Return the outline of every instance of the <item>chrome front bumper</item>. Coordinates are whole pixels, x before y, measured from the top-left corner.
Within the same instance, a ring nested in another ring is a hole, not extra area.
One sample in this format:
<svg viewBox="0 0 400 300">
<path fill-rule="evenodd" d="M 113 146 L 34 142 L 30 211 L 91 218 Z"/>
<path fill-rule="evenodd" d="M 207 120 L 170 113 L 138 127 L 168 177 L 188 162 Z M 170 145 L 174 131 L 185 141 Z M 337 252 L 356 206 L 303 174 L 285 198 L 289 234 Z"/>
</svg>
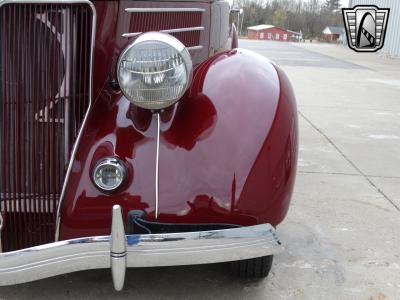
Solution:
<svg viewBox="0 0 400 300">
<path fill-rule="evenodd" d="M 282 246 L 276 235 L 274 228 L 269 224 L 260 225 L 221 230 L 164 234 L 125 235 L 124 226 L 120 206 L 113 206 L 111 236 L 99 236 L 67 240 L 7 253 L 0 253 L 0 286 L 17 284 L 77 271 L 104 268 L 111 268 L 115 290 L 122 290 L 124 283 L 126 267 L 145 267 L 202 264 L 233 261 L 271 255 L 282 251 Z"/>
</svg>

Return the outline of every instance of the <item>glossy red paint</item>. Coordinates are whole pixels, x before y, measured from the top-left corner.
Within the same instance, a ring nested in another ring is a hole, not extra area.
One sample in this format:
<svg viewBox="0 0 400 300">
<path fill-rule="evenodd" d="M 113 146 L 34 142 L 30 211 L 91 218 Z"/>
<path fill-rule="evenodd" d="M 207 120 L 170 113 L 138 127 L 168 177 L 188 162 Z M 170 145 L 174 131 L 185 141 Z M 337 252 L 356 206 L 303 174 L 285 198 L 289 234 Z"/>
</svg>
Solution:
<svg viewBox="0 0 400 300">
<path fill-rule="evenodd" d="M 248 51 L 233 50 L 216 57 L 204 64 L 197 70 L 193 86 L 189 94 L 178 106 L 177 111 L 171 125 L 165 124 L 162 129 L 163 142 L 160 151 L 160 221 L 169 222 L 208 222 L 250 225 L 261 223 L 271 223 L 275 225 L 281 222 L 286 214 L 293 188 L 297 159 L 297 122 L 295 101 L 291 86 L 281 70 L 277 71 L 265 58 Z"/>
<path fill-rule="evenodd" d="M 201 64 L 195 71 L 192 86 L 173 110 L 167 110 L 162 117 L 160 160 L 160 185 L 159 220 L 164 222 L 229 223 L 244 225 L 263 223 L 277 224 L 282 221 L 287 211 L 294 184 L 297 156 L 297 118 L 295 101 L 292 89 L 285 75 L 265 58 L 248 51 L 232 50 L 215 56 Z M 118 92 L 113 92 L 107 85 L 99 94 L 83 132 L 68 184 L 61 217 L 60 239 L 64 239 L 94 235 L 109 234 L 111 219 L 110 210 L 115 203 L 121 205 L 125 216 L 130 209 L 144 209 L 150 218 L 154 219 L 155 200 L 156 120 L 149 112 L 136 108 Z M 91 170 L 98 159 L 115 154 L 129 166 L 129 178 L 125 188 L 114 194 L 105 194 L 96 189 L 91 180 Z"/>
<path fill-rule="evenodd" d="M 95 1 L 95 5 L 97 17 L 96 40 L 94 52 L 93 89 L 93 99 L 97 99 L 100 92 L 106 84 L 114 78 L 114 76 L 111 71 L 114 67 L 117 61 L 116 45 L 117 33 L 117 26 L 119 3 L 118 1 Z"/>
</svg>

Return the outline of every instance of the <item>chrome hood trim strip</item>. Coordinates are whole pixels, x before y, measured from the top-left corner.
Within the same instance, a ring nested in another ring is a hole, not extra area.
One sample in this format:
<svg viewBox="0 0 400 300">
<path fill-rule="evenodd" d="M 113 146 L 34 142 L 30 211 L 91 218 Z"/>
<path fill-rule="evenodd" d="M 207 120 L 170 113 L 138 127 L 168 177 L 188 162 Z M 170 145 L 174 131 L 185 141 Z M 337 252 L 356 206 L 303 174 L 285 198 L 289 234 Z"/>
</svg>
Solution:
<svg viewBox="0 0 400 300">
<path fill-rule="evenodd" d="M 177 33 L 195 31 L 203 31 L 204 29 L 203 25 L 198 27 L 189 27 L 185 28 L 167 29 L 159 30 L 159 32 L 171 34 L 172 33 Z M 133 32 L 131 33 L 126 33 L 122 34 L 122 37 L 126 38 L 135 37 L 140 35 L 144 33 L 145 32 Z"/>
<path fill-rule="evenodd" d="M 56 221 L 55 236 L 55 241 L 59 240 L 62 210 L 65 193 L 68 181 L 71 173 L 72 167 L 73 162 L 74 162 L 78 146 L 82 137 L 83 130 L 87 122 L 90 111 L 92 107 L 93 99 L 93 71 L 94 51 L 96 31 L 97 17 L 96 10 L 94 6 L 91 1 L 87 0 L 78 0 L 74 1 L 64 1 L 67 3 L 85 3 L 89 5 L 92 10 L 93 15 L 92 18 L 92 34 L 90 56 L 90 65 L 89 76 L 90 80 L 89 91 L 89 104 L 75 143 L 72 151 L 64 181 L 62 189 L 60 196 L 60 200 L 58 205 Z M 59 1 L 63 3 L 63 0 Z"/>
<path fill-rule="evenodd" d="M 201 8 L 181 7 L 183 8 L 159 8 L 146 7 L 142 8 L 126 8 L 125 11 L 129 13 L 151 13 L 170 12 L 205 12 L 205 9 Z"/>
</svg>

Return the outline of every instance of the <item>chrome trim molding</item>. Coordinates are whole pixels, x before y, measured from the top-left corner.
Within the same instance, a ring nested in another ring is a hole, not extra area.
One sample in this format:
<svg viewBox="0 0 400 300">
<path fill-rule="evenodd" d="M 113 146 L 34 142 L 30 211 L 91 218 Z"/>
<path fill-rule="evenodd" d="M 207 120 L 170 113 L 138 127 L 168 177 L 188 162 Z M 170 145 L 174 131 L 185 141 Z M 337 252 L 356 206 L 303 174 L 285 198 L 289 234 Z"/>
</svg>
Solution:
<svg viewBox="0 0 400 300">
<path fill-rule="evenodd" d="M 113 218 L 111 236 L 97 236 L 57 242 L 7 253 L 0 254 L 0 286 L 17 284 L 82 270 L 106 268 L 111 268 L 115 287 L 118 291 L 123 288 L 126 267 L 146 267 L 203 264 L 233 261 L 271 255 L 281 252 L 283 248 L 271 224 L 265 224 L 221 230 L 164 234 L 124 235 L 121 207 L 117 205 L 112 210 Z"/>
<path fill-rule="evenodd" d="M 203 46 L 201 45 L 196 45 L 198 46 L 187 47 L 188 51 L 192 51 L 199 50 L 203 49 Z"/>
<path fill-rule="evenodd" d="M 144 13 L 148 12 L 152 13 L 165 12 L 205 12 L 205 9 L 203 8 L 188 8 L 190 7 L 184 8 L 153 8 L 147 7 L 149 8 L 126 8 L 125 11 L 131 13 Z"/>
<path fill-rule="evenodd" d="M 65 3 L 85 3 L 89 5 L 92 10 L 92 34 L 90 55 L 89 86 L 89 104 L 83 121 L 73 148 L 67 170 L 64 181 L 63 186 L 61 193 L 57 211 L 56 224 L 55 237 L 55 241 L 59 241 L 59 233 L 60 229 L 62 208 L 66 189 L 67 183 L 71 173 L 72 167 L 73 162 L 75 158 L 78 146 L 82 137 L 83 131 L 88 119 L 89 113 L 92 107 L 93 98 L 93 67 L 95 39 L 96 31 L 97 17 L 96 10 L 94 6 L 91 1 L 87 0 L 77 0 L 75 1 Z M 58 2 L 63 2 L 62 0 Z"/>
<path fill-rule="evenodd" d="M 161 132 L 160 123 L 160 114 L 158 113 L 156 114 L 157 118 L 157 127 L 156 146 L 156 156 L 155 185 L 155 217 L 156 221 L 158 219 L 159 211 L 159 162 L 160 142 L 160 136 Z"/>
<path fill-rule="evenodd" d="M 198 27 L 194 27 L 180 28 L 172 29 L 160 30 L 157 32 L 168 33 L 168 34 L 173 33 L 187 32 L 194 31 L 203 31 L 204 29 L 203 25 Z M 143 33 L 144 32 L 136 32 L 132 33 L 126 33 L 122 34 L 122 37 L 128 38 L 135 37 Z"/>
<path fill-rule="evenodd" d="M 2 253 L 2 248 L 1 235 L 4 223 L 3 222 L 3 218 L 1 210 L 0 213 L 0 253 Z"/>
</svg>

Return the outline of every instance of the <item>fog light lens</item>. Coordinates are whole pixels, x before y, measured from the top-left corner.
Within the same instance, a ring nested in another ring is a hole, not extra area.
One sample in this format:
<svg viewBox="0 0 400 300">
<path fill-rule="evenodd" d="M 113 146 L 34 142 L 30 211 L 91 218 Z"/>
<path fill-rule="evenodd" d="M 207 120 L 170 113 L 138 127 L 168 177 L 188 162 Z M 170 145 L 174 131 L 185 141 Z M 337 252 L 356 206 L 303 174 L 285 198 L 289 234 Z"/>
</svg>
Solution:
<svg viewBox="0 0 400 300">
<path fill-rule="evenodd" d="M 93 180 L 95 184 L 100 190 L 107 191 L 113 191 L 117 189 L 121 186 L 124 181 L 126 177 L 126 169 L 123 163 L 118 158 L 112 157 L 108 157 L 99 161 L 96 165 L 93 172 Z"/>
</svg>

